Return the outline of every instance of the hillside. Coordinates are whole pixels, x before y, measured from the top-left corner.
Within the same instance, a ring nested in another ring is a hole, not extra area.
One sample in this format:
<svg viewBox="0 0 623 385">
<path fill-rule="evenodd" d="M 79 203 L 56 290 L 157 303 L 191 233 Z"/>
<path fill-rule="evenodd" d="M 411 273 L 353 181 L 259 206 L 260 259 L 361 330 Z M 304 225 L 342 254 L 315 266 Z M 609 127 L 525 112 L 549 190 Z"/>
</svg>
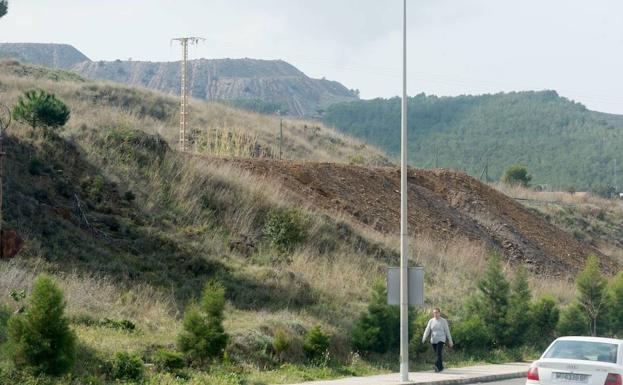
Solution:
<svg viewBox="0 0 623 385">
<path fill-rule="evenodd" d="M 509 165 L 518 164 L 526 166 L 533 177 L 533 184 L 556 190 L 571 188 L 578 190 L 601 190 L 616 183 L 614 175 L 617 161 L 619 188 L 622 180 L 620 150 L 623 146 L 623 116 L 588 111 L 584 106 L 561 97 L 552 91 L 522 92 L 475 96 L 443 97 L 419 95 L 409 100 L 410 162 L 422 168 L 441 167 L 463 170 L 475 177 L 484 177 L 483 171 L 487 168 L 489 180 L 498 180 Z M 391 155 L 397 155 L 399 151 L 400 129 L 400 100 L 395 98 L 360 101 L 331 106 L 326 112 L 323 122 L 345 133 L 379 146 Z"/>
<path fill-rule="evenodd" d="M 310 78 L 290 64 L 280 60 L 230 59 L 198 60 L 189 60 L 189 92 L 191 96 L 205 100 L 218 101 L 228 101 L 245 105 L 251 102 L 271 105 L 272 112 L 279 112 L 292 116 L 314 116 L 334 103 L 358 100 L 357 94 L 337 82 L 324 79 L 314 79 Z M 68 45 L 19 43 L 0 43 L 0 57 L 14 58 L 24 62 L 56 68 L 71 70 L 88 78 L 96 80 L 106 80 L 133 86 L 139 86 L 175 95 L 180 93 L 180 62 L 102 61 L 92 61 L 73 47 Z"/>
<path fill-rule="evenodd" d="M 398 264 L 397 222 L 398 170 L 388 165 L 381 153 L 318 124 L 292 119 L 285 120 L 285 160 L 274 160 L 265 152 L 253 159 L 256 149 L 273 147 L 279 119 L 193 99 L 191 115 L 193 127 L 204 128 L 206 142 L 197 141 L 197 155 L 176 152 L 177 99 L 152 91 L 90 81 L 66 72 L 22 65 L 16 62 L 0 62 L 0 101 L 11 106 L 23 91 L 36 87 L 54 93 L 69 105 L 73 117 L 59 135 L 46 135 L 16 121 L 4 135 L 3 217 L 5 228 L 15 229 L 25 239 L 25 247 L 15 259 L 0 261 L 0 303 L 16 306 L 6 293 L 30 289 L 34 277 L 41 271 L 52 273 L 65 292 L 71 324 L 79 339 L 78 363 L 72 374 L 75 383 L 119 383 L 105 371 L 117 352 L 130 352 L 153 364 L 155 351 L 174 348 L 186 306 L 197 298 L 204 282 L 215 278 L 226 287 L 225 329 L 231 336 L 226 363 L 205 368 L 187 368 L 182 373 L 184 380 L 162 372 L 148 373 L 152 384 L 209 383 L 220 384 L 266 384 L 308 379 L 321 378 L 385 371 L 394 367 L 371 363 L 351 352 L 350 331 L 368 300 L 373 283 L 384 278 L 387 267 Z M 550 293 L 565 304 L 573 294 L 571 279 L 589 253 L 598 255 L 603 269 L 610 275 L 619 268 L 615 261 L 589 244 L 576 239 L 504 195 L 460 172 L 412 170 L 410 174 L 411 230 L 417 251 L 411 261 L 426 268 L 426 302 L 458 311 L 471 294 L 492 250 L 501 252 L 507 272 L 522 264 L 530 268 L 535 294 Z M 331 334 L 330 357 L 353 364 L 347 368 L 303 366 L 302 336 L 316 324 Z M 0 381 L 11 383 L 37 383 L 25 374 L 5 370 L 7 353 L 0 349 Z M 285 364 L 274 351 L 273 342 L 279 332 L 292 337 L 293 353 Z M 270 228 L 282 226 L 297 236 L 284 239 Z M 126 321 L 137 327 L 131 330 L 115 326 Z"/>
<path fill-rule="evenodd" d="M 5 203 L 3 213 L 5 228 L 15 229 L 25 239 L 25 247 L 15 259 L 0 262 L 0 293 L 30 288 L 34 276 L 41 271 L 51 272 L 60 281 L 68 297 L 69 315 L 82 343 L 76 375 L 92 375 L 103 362 L 122 349 L 143 354 L 174 346 L 182 312 L 208 279 L 218 279 L 227 289 L 228 311 L 226 325 L 233 338 L 229 354 L 235 362 L 270 365 L 277 363 L 272 356 L 259 357 L 260 346 L 279 328 L 298 333 L 320 322 L 328 331 L 348 330 L 366 299 L 369 286 L 381 270 L 382 260 L 395 260 L 395 250 L 338 218 L 318 215 L 315 210 L 292 200 L 278 185 L 235 168 L 213 164 L 189 155 L 178 154 L 165 138 L 177 130 L 175 99 L 158 93 L 76 79 L 74 75 L 5 61 L 0 64 L 1 102 L 12 106 L 23 91 L 36 87 L 54 93 L 71 107 L 72 117 L 60 136 L 44 136 L 24 124 L 14 123 L 4 135 L 5 165 L 3 183 Z M 340 136 L 319 125 L 309 127 L 305 121 L 287 120 L 283 131 L 288 137 L 283 154 L 317 160 L 356 156 L 357 161 L 378 153 Z M 278 128 L 278 120 L 216 104 L 193 102 L 193 114 L 198 122 L 201 118 L 224 131 L 220 138 L 230 137 L 225 130 L 243 130 L 248 136 L 264 137 L 267 123 L 277 123 L 270 131 Z M 299 215 L 307 238 L 286 255 L 263 232 L 270 215 Z M 97 326 L 100 319 L 130 319 L 141 331 L 133 333 Z M 0 302 L 13 306 L 7 294 Z M 4 364 L 4 353 L 0 351 L 0 363 Z M 227 145 L 218 154 L 227 155 Z M 349 353 L 336 351 L 342 358 Z"/>
<path fill-rule="evenodd" d="M 611 200 L 586 194 L 563 192 L 539 192 L 517 186 L 509 186 L 502 184 L 495 184 L 494 187 L 540 215 L 549 222 L 573 235 L 577 239 L 587 242 L 618 260 L 623 262 L 623 200 Z"/>
<path fill-rule="evenodd" d="M 71 72 L 26 65 L 13 61 L 0 62 L 0 74 L 6 75 L 4 98 L 17 98 L 17 86 L 22 89 L 47 87 L 53 89 L 71 103 L 83 105 L 86 112 L 80 122 L 88 125 L 97 124 L 108 127 L 112 124 L 139 124 L 147 133 L 160 135 L 168 141 L 171 147 L 177 146 L 179 123 L 179 98 L 142 89 L 87 80 Z M 187 126 L 194 131 L 193 151 L 201 154 L 266 157 L 277 158 L 279 153 L 280 118 L 237 109 L 220 103 L 208 103 L 191 99 Z M 345 136 L 316 122 L 285 118 L 283 124 L 282 158 L 323 161 L 352 162 L 360 164 L 389 164 L 381 151 Z"/>
<path fill-rule="evenodd" d="M 458 239 L 482 244 L 486 249 L 496 250 L 513 263 L 524 265 L 534 273 L 549 276 L 570 276 L 578 272 L 584 265 L 586 254 L 601 254 L 596 249 L 575 239 L 571 235 L 548 223 L 510 198 L 464 174 L 445 170 L 411 170 L 409 177 L 409 226 L 414 238 L 427 238 L 440 245 Z M 372 169 L 354 166 L 322 163 L 289 163 L 254 160 L 231 159 L 222 162 L 249 170 L 254 174 L 274 178 L 303 202 L 312 202 L 315 206 L 331 215 L 339 214 L 346 215 L 351 221 L 385 234 L 397 234 L 399 230 L 399 168 L 380 168 Z M 602 262 L 606 270 L 614 274 L 618 269 L 618 263 L 602 254 Z"/>
<path fill-rule="evenodd" d="M 276 104 L 283 113 L 296 116 L 314 116 L 318 114 L 317 110 L 324 109 L 334 103 L 357 100 L 355 93 L 336 82 L 320 79 L 311 79 L 291 65 L 281 60 L 229 59 L 217 59 L 213 60 L 199 59 L 189 61 L 189 94 L 194 97 L 207 100 L 259 100 Z M 91 79 L 107 80 L 134 86 L 141 86 L 171 94 L 179 94 L 180 62 L 164 63 L 127 61 L 99 62 L 84 62 L 74 66 L 72 70 Z"/>
</svg>

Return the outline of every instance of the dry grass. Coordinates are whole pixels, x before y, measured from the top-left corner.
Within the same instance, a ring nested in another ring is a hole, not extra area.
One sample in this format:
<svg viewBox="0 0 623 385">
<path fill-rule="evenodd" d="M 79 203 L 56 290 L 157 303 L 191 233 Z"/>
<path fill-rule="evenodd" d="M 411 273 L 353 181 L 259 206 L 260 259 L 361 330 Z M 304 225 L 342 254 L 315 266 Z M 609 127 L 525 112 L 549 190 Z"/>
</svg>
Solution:
<svg viewBox="0 0 623 385">
<path fill-rule="evenodd" d="M 23 91 L 35 88 L 54 93 L 70 107 L 73 114 L 66 129 L 73 131 L 82 127 L 99 128 L 132 126 L 148 133 L 161 135 L 173 148 L 177 148 L 179 133 L 178 98 L 153 91 L 100 82 L 82 81 L 55 81 L 44 78 L 16 77 L 6 68 L 13 68 L 6 62 L 0 62 L 0 81 L 7 86 L 2 96 L 2 102 L 12 106 Z M 201 154 L 278 157 L 280 118 L 234 108 L 223 104 L 192 99 L 190 103 L 189 130 L 195 132 L 198 144 L 191 147 Z M 286 118 L 283 125 L 283 159 L 292 159 L 336 162 L 340 163 L 387 164 L 386 156 L 379 149 L 343 135 L 317 122 Z"/>
<path fill-rule="evenodd" d="M 549 278 L 536 277 L 532 277 L 529 281 L 533 293 L 533 297 L 536 298 L 546 295 L 550 295 L 557 299 L 562 306 L 567 305 L 572 301 L 576 294 L 576 290 L 575 283 L 571 280 L 548 277 Z"/>
<path fill-rule="evenodd" d="M 119 319 L 129 319 L 152 331 L 169 329 L 179 316 L 172 297 L 145 286 L 134 286 L 128 290 L 124 290 L 116 283 L 107 278 L 98 277 L 94 275 L 86 276 L 75 273 L 66 274 L 57 272 L 55 279 L 63 291 L 68 306 L 67 311 L 69 316 L 87 315 L 100 319 L 105 317 Z M 45 270 L 45 264 L 41 263 L 33 266 L 25 266 L 20 260 L 16 260 L 0 264 L 0 292 L 7 293 L 13 290 L 29 292 L 37 275 Z M 2 301 L 9 301 L 7 296 Z"/>
<path fill-rule="evenodd" d="M 602 253 L 612 257 L 622 265 L 623 265 L 623 248 L 615 246 L 611 244 L 602 244 L 597 247 Z"/>
<path fill-rule="evenodd" d="M 607 199 L 585 193 L 551 192 L 538 192 L 519 186 L 510 186 L 502 184 L 495 184 L 494 187 L 500 191 L 518 200 L 526 206 L 534 209 L 541 213 L 551 222 L 577 237 L 588 241 L 597 246 L 601 252 L 619 261 L 623 261 L 623 244 L 622 240 L 623 232 L 623 200 Z"/>
<path fill-rule="evenodd" d="M 592 208 L 603 209 L 623 215 L 623 201 L 619 200 L 607 199 L 596 196 L 589 193 L 573 193 L 558 191 L 549 192 L 547 191 L 536 191 L 517 185 L 513 186 L 501 183 L 490 184 L 492 187 L 514 199 L 525 199 L 543 202 L 584 206 L 588 211 Z"/>
</svg>

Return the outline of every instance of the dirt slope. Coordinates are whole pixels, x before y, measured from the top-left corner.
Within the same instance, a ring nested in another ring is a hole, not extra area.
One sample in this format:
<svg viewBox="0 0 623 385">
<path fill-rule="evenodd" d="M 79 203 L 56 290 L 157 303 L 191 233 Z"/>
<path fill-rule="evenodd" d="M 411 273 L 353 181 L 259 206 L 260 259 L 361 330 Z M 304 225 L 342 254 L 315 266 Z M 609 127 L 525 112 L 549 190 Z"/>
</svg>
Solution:
<svg viewBox="0 0 623 385">
<path fill-rule="evenodd" d="M 578 241 L 570 235 L 545 221 L 508 197 L 464 174 L 441 169 L 433 170 L 412 169 L 409 173 L 409 229 L 411 233 L 429 235 L 442 242 L 458 236 L 483 242 L 489 247 L 500 251 L 511 261 L 525 263 L 531 270 L 547 275 L 563 276 L 574 273 L 581 269 L 588 254 L 598 254 L 605 270 L 614 273 L 619 268 L 616 263 L 589 245 Z M 369 168 L 340 164 L 238 159 L 211 159 L 210 162 L 222 162 L 249 170 L 253 173 L 275 179 L 302 201 L 309 202 L 329 213 L 345 214 L 362 224 L 382 232 L 399 232 L 399 202 L 400 174 L 398 168 Z"/>
</svg>

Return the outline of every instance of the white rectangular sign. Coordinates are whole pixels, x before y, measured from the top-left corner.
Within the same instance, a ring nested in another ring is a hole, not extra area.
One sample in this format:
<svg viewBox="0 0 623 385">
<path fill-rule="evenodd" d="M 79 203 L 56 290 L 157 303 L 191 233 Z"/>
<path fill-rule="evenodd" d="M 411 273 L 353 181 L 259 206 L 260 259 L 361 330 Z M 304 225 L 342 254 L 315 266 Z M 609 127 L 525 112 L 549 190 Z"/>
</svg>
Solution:
<svg viewBox="0 0 623 385">
<path fill-rule="evenodd" d="M 414 267 L 408 269 L 408 299 L 409 305 L 424 305 L 424 271 L 422 267 Z M 388 267 L 387 282 L 387 296 L 388 304 L 393 305 L 400 305 L 400 268 Z"/>
</svg>

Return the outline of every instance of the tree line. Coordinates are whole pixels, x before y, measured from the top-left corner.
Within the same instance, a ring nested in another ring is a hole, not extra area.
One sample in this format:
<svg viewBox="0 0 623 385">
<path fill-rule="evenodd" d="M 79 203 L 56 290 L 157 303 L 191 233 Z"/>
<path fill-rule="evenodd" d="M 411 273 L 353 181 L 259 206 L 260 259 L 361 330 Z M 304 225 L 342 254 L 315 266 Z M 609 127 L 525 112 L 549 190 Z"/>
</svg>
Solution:
<svg viewBox="0 0 623 385">
<path fill-rule="evenodd" d="M 544 295 L 534 299 L 529 286 L 527 271 L 519 267 L 510 281 L 504 272 L 498 254 L 492 254 L 486 270 L 476 283 L 474 293 L 459 309 L 449 309 L 449 319 L 456 348 L 468 354 L 475 354 L 496 349 L 509 349 L 527 347 L 542 349 L 558 336 L 569 335 L 584 335 L 618 337 L 623 336 L 623 271 L 609 280 L 600 270 L 598 260 L 594 255 L 588 258 L 584 270 L 576 276 L 576 295 L 572 302 L 563 306 L 552 295 Z M 371 298 L 367 308 L 360 316 L 352 332 L 352 343 L 354 348 L 365 354 L 390 352 L 398 349 L 400 320 L 398 306 L 388 305 L 385 283 L 379 281 L 373 288 Z M 410 315 L 410 335 L 421 335 L 430 316 L 429 311 L 412 309 Z M 427 348 L 420 343 L 420 338 L 411 338 L 411 348 L 416 356 Z"/>
</svg>

